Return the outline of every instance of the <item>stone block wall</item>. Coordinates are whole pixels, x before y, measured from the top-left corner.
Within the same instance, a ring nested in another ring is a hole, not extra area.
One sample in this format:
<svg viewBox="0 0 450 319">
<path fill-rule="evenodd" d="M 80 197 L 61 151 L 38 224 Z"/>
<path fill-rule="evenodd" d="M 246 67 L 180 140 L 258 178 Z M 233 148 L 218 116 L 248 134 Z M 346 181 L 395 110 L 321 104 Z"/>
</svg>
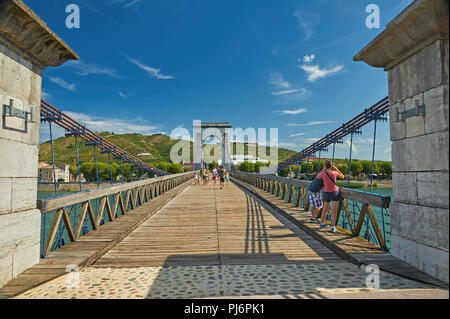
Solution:
<svg viewBox="0 0 450 319">
<path fill-rule="evenodd" d="M 0 42 L 0 175 L 0 287 L 30 266 L 39 262 L 40 229 L 41 213 L 36 209 L 37 189 L 37 172 L 39 132 L 39 112 L 41 85 L 41 69 L 15 51 Z M 34 113 L 35 123 L 27 123 L 27 132 L 22 132 L 26 126 L 23 119 L 3 116 L 4 105 L 9 105 L 12 98 L 15 107 L 28 112 L 34 105 Z"/>
<path fill-rule="evenodd" d="M 419 269 L 448 283 L 449 219 L 449 105 L 448 66 L 441 62 L 448 61 L 448 40 L 442 39 L 432 43 L 390 70 L 389 71 L 389 95 L 391 103 L 390 113 L 393 169 L 393 192 L 394 202 L 391 207 L 392 253 Z M 425 115 L 409 117 L 402 121 L 399 114 L 416 107 L 416 105 L 425 105 Z"/>
<path fill-rule="evenodd" d="M 0 231 L 0 287 L 40 260 L 41 213 L 36 207 L 37 196 L 39 131 L 42 72 L 47 66 L 58 66 L 70 59 L 78 59 L 77 55 L 58 37 L 47 27 L 45 23 L 20 0 L 1 0 L 0 5 Z M 14 108 L 21 111 L 30 112 L 33 116 L 27 115 L 27 122 L 23 118 L 11 116 L 4 111 L 4 105 L 9 105 L 12 99 Z"/>
<path fill-rule="evenodd" d="M 390 108 L 390 132 L 392 144 L 393 193 L 394 201 L 390 206 L 391 224 L 391 253 L 421 270 L 447 283 L 449 279 L 449 56 L 449 0 L 415 0 L 387 25 L 386 29 L 353 58 L 357 61 L 363 61 L 374 67 L 383 67 L 388 73 Z M 416 114 L 402 119 L 402 113 L 416 109 L 417 105 L 423 107 L 425 114 Z"/>
</svg>

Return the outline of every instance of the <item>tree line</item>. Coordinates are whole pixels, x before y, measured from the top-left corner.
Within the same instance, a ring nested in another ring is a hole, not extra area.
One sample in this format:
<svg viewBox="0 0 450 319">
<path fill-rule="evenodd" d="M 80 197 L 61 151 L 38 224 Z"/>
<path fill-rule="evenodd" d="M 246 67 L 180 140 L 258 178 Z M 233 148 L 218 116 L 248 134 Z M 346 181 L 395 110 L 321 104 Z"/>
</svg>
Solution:
<svg viewBox="0 0 450 319">
<path fill-rule="evenodd" d="M 122 163 L 122 171 L 120 164 L 115 162 L 111 162 L 111 173 L 109 163 L 99 161 L 97 164 L 98 175 L 100 181 L 110 181 L 112 176 L 113 181 L 117 181 L 123 172 L 124 181 L 141 178 L 145 173 L 143 170 L 131 165 L 131 173 L 132 179 L 130 176 L 130 163 Z M 95 162 L 85 162 L 80 164 L 80 171 L 87 182 L 92 182 L 97 180 L 96 166 Z M 149 164 L 166 172 L 174 174 L 183 172 L 183 167 L 181 163 L 156 162 Z M 78 167 L 72 164 L 69 168 L 70 172 L 75 179 L 78 175 Z M 153 173 L 149 172 L 146 176 L 153 177 Z"/>
<path fill-rule="evenodd" d="M 317 171 L 323 169 L 325 163 L 325 159 L 320 161 L 320 167 L 318 159 L 310 162 L 304 162 L 300 165 L 292 165 L 281 171 L 279 173 L 280 176 L 286 176 L 292 172 L 296 174 L 305 174 L 309 171 L 309 174 L 313 174 Z M 352 160 L 350 171 L 351 176 L 358 177 L 362 174 L 370 175 L 372 171 L 372 162 L 364 160 Z M 374 162 L 374 174 L 378 175 L 383 174 L 388 176 L 392 175 L 392 162 Z M 348 164 L 341 163 L 335 165 L 344 175 L 348 176 Z"/>
</svg>

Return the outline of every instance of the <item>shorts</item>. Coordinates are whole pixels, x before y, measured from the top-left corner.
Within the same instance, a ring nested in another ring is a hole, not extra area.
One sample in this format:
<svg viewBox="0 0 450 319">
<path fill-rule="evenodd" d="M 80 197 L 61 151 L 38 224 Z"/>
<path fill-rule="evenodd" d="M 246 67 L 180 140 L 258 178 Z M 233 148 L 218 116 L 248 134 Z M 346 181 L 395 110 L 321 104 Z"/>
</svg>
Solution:
<svg viewBox="0 0 450 319">
<path fill-rule="evenodd" d="M 309 199 L 311 205 L 318 208 L 322 208 L 323 205 L 322 200 L 321 193 L 319 192 L 314 192 L 308 191 Z"/>
<path fill-rule="evenodd" d="M 220 177 L 220 181 L 222 184 L 225 180 L 223 177 Z"/>
<path fill-rule="evenodd" d="M 340 200 L 340 191 L 335 191 L 337 192 L 323 192 L 323 199 L 325 202 L 338 201 Z"/>
</svg>

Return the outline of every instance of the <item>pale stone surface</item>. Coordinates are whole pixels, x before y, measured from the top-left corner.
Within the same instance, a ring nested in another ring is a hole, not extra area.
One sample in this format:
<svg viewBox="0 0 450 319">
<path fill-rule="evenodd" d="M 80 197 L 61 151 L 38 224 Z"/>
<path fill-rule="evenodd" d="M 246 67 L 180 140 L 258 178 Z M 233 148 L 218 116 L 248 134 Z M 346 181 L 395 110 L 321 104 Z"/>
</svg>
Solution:
<svg viewBox="0 0 450 319">
<path fill-rule="evenodd" d="M 426 273 L 427 273 L 440 280 L 449 283 L 449 254 L 448 250 L 444 251 L 423 245 L 418 244 L 418 268 Z"/>
<path fill-rule="evenodd" d="M 347 262 L 332 264 L 309 263 L 301 264 L 253 265 L 186 266 L 125 268 L 120 269 L 110 268 L 87 268 L 78 273 L 79 277 L 72 274 L 67 274 L 15 297 L 12 299 L 32 299 L 36 298 L 53 299 L 69 299 L 73 298 L 86 299 L 96 299 L 100 298 L 115 299 L 165 299 L 222 297 L 226 296 L 231 297 L 280 295 L 284 296 L 295 294 L 323 292 L 325 290 L 340 289 L 344 291 L 370 291 L 366 286 L 366 280 L 368 273 L 363 269 Z M 433 289 L 436 287 L 409 280 L 380 270 L 380 289 Z M 74 283 L 68 287 L 66 283 Z"/>
<path fill-rule="evenodd" d="M 0 256 L 3 256 L 20 249 L 40 242 L 41 211 L 34 209 L 28 211 L 20 212 L 4 215 L 0 215 L 0 229 L 2 230 L 0 233 Z"/>
<path fill-rule="evenodd" d="M 2 165 L 0 165 L 0 177 L 11 177 L 15 178 L 20 177 L 32 177 L 37 178 L 38 174 L 38 170 L 37 166 L 38 160 L 38 145 L 30 145 L 0 138 L 0 150 L 2 150 L 1 157 Z"/>
<path fill-rule="evenodd" d="M 34 243 L 24 248 L 19 250 L 13 254 L 13 260 L 12 266 L 13 278 L 17 277 L 21 273 L 27 269 L 31 266 L 38 263 L 40 260 L 40 242 L 34 242 Z"/>
<path fill-rule="evenodd" d="M 9 213 L 11 209 L 11 199 L 12 179 L 10 178 L 0 178 L 0 215 L 4 213 Z"/>
<path fill-rule="evenodd" d="M 447 131 L 424 135 L 396 141 L 393 141 L 392 146 L 392 163 L 394 172 L 411 171 L 448 171 L 449 163 L 449 151 L 448 147 L 449 140 L 448 131 Z"/>
<path fill-rule="evenodd" d="M 0 246 L 0 287 L 24 270 L 39 262 L 40 246 L 40 236 L 41 212 L 36 209 L 28 211 L 4 215 L 0 215 Z"/>
<path fill-rule="evenodd" d="M 397 203 L 398 202 L 417 204 L 418 202 L 417 177 L 417 173 L 415 172 L 409 173 L 411 172 L 393 172 L 392 176 L 393 188 L 393 197 Z"/>
<path fill-rule="evenodd" d="M 77 55 L 58 37 L 53 33 L 39 17 L 21 1 L 3 0 L 0 5 L 0 168 L 0 286 L 21 272 L 39 261 L 40 233 L 41 213 L 36 208 L 38 166 L 38 153 L 42 70 L 49 66 L 58 66 L 70 59 L 78 59 Z M 30 118 L 25 127 L 25 119 L 3 116 L 3 105 L 9 105 L 12 99 L 14 107 L 25 112 L 31 112 L 34 105 L 34 124 Z"/>
<path fill-rule="evenodd" d="M 445 208 L 449 209 L 449 176 L 448 172 L 417 172 L 417 185 L 418 203 L 423 205 L 437 207 Z"/>
<path fill-rule="evenodd" d="M 449 129 L 449 102 L 448 85 L 444 85 L 429 90 L 424 93 L 424 101 L 426 109 L 425 120 L 425 133 L 431 133 Z"/>
<path fill-rule="evenodd" d="M 398 236 L 391 232 L 391 254 L 403 260 L 409 264 L 417 268 L 418 266 L 418 254 L 417 243 L 413 241 L 408 240 Z"/>
<path fill-rule="evenodd" d="M 425 133 L 425 124 L 424 117 L 419 115 L 420 116 L 413 116 L 405 119 L 406 133 L 406 138 L 422 135 Z M 414 97 L 405 99 L 405 111 L 406 111 L 416 108 L 416 100 L 418 103 L 418 105 L 423 105 L 423 94 L 421 93 Z"/>
<path fill-rule="evenodd" d="M 440 249 L 449 249 L 449 236 L 448 232 L 449 216 L 447 209 L 436 208 L 418 205 L 405 204 L 397 202 L 391 204 L 391 234 L 432 247 Z"/>
<path fill-rule="evenodd" d="M 406 126 L 404 121 L 400 121 L 400 113 L 404 112 L 405 108 L 403 101 L 398 101 L 400 102 L 393 103 L 391 104 L 389 117 L 390 123 L 390 135 L 391 141 L 399 140 L 400 139 L 404 139 L 406 136 Z"/>
<path fill-rule="evenodd" d="M 11 206 L 12 211 L 19 211 L 21 210 L 32 209 L 36 207 L 37 195 L 37 178 L 14 178 L 12 184 L 12 199 L 11 203 L 12 207 Z"/>
<path fill-rule="evenodd" d="M 12 279 L 13 279 L 12 262 L 12 256 L 11 254 L 5 255 L 1 255 L 0 253 L 0 288 L 6 283 Z M 0 219 L 1 221 L 1 217 L 0 215 Z"/>
</svg>

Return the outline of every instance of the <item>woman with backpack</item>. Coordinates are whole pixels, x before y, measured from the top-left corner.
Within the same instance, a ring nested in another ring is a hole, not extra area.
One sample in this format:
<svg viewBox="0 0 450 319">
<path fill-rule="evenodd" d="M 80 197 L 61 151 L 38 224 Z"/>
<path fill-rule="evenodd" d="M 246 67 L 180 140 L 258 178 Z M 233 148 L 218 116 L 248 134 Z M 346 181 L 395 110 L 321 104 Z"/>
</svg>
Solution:
<svg viewBox="0 0 450 319">
<path fill-rule="evenodd" d="M 330 208 L 330 203 L 332 200 L 332 208 L 331 215 L 332 225 L 331 230 L 333 233 L 337 231 L 336 225 L 337 221 L 337 209 L 338 203 L 340 199 L 340 193 L 339 188 L 336 184 L 336 179 L 339 178 L 343 180 L 344 176 L 329 160 L 325 160 L 325 169 L 319 173 L 318 178 L 322 179 L 324 184 L 323 201 L 325 202 L 320 222 L 321 222 L 320 228 L 326 227 L 325 218 Z"/>
</svg>

